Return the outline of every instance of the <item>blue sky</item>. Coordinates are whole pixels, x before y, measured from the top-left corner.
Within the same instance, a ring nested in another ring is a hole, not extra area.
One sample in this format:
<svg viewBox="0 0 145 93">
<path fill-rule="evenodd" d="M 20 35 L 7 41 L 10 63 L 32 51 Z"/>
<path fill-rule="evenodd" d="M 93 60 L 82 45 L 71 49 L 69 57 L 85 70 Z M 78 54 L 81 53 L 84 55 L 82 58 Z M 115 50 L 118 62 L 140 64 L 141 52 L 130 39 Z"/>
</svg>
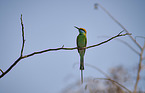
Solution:
<svg viewBox="0 0 145 93">
<path fill-rule="evenodd" d="M 99 38 L 99 36 L 114 36 L 124 29 L 119 26 L 101 9 L 95 10 L 94 5 L 95 3 L 99 3 L 107 9 L 119 22 L 125 26 L 127 30 L 131 33 L 133 37 L 138 36 L 145 36 L 145 17 L 145 0 L 139 0 L 138 1 L 132 0 L 95 0 L 32 0 L 0 0 L 0 52 L 0 68 L 5 71 L 15 60 L 19 57 L 21 48 L 22 41 L 21 32 L 20 15 L 23 14 L 23 18 L 25 33 L 25 37 L 26 41 L 25 45 L 24 54 L 29 54 L 35 51 L 38 51 L 50 48 L 55 48 L 60 47 L 63 45 L 66 47 L 76 47 L 76 38 L 79 32 L 73 26 L 84 27 L 87 31 L 88 45 L 96 44 L 107 39 L 108 38 Z M 67 86 L 71 84 L 80 79 L 79 65 L 73 66 L 75 63 L 79 63 L 79 56 L 77 50 L 67 51 L 61 50 L 59 51 L 54 51 L 38 55 L 35 55 L 29 58 L 22 60 L 6 75 L 0 80 L 0 93 L 52 93 L 59 93 Z M 115 66 L 122 65 L 127 68 L 133 68 L 138 62 L 139 56 L 133 52 L 130 48 L 116 40 L 114 40 L 98 47 L 93 48 L 86 51 L 85 62 L 95 66 L 101 69 L 105 72 L 109 74 L 108 69 Z M 95 70 L 91 68 L 86 66 L 84 73 L 85 77 L 103 77 L 103 75 Z M 125 41 L 132 45 L 135 49 L 139 51 L 138 47 L 132 42 L 128 36 L 124 37 L 120 37 L 120 39 Z M 137 39 L 140 44 L 143 45 L 143 39 Z"/>
</svg>

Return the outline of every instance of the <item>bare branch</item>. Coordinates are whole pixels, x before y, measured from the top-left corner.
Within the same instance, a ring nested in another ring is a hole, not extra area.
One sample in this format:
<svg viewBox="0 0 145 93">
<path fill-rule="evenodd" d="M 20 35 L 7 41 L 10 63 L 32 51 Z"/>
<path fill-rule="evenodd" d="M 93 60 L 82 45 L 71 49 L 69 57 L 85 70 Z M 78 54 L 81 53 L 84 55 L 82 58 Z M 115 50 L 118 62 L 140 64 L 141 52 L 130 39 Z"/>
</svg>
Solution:
<svg viewBox="0 0 145 93">
<path fill-rule="evenodd" d="M 5 75 L 17 64 L 22 58 L 20 57 L 7 69 L 7 70 L 0 75 L 0 79 L 1 78 Z"/>
<path fill-rule="evenodd" d="M 24 36 L 24 29 L 22 17 L 22 13 L 21 15 L 21 19 L 20 17 L 22 29 L 22 39 L 23 41 L 21 51 L 20 57 L 7 69 L 4 73 L 0 68 L 0 71 L 3 73 L 0 75 L 0 79 L 1 78 L 9 72 L 21 59 L 23 59 L 22 55 L 23 57 L 24 44 L 25 43 Z"/>
<path fill-rule="evenodd" d="M 71 48 L 64 48 L 64 45 L 63 47 L 52 49 L 48 49 L 36 52 L 23 56 L 23 58 L 29 57 L 35 55 L 35 54 L 39 54 L 50 51 L 65 50 L 72 50 L 77 49 L 77 47 Z M 83 47 L 87 49 L 90 48 L 95 47 L 108 42 L 115 38 L 122 36 L 131 35 L 130 33 L 125 33 L 127 34 L 119 34 L 113 37 L 112 37 L 109 39 L 98 44 L 92 45 L 93 46 Z"/>
<path fill-rule="evenodd" d="M 22 57 L 23 53 L 25 40 L 24 35 L 24 27 L 22 17 L 22 13 L 21 15 L 21 19 L 20 17 L 22 29 L 22 45 L 21 52 L 20 56 Z"/>
<path fill-rule="evenodd" d="M 61 48 L 49 49 L 48 49 L 36 52 L 23 56 L 23 58 L 26 58 L 37 54 L 41 54 L 46 52 L 51 51 L 64 50 L 73 50 L 78 48 L 76 47 L 72 48 L 68 48 L 60 47 Z"/>
<path fill-rule="evenodd" d="M 115 38 L 122 36 L 131 35 L 131 33 L 121 34 L 119 32 L 119 34 L 113 37 L 112 37 L 109 39 L 98 44 L 97 44 L 87 47 L 87 49 L 90 48 L 98 46 L 108 42 L 109 41 L 110 41 Z"/>
<path fill-rule="evenodd" d="M 138 68 L 137 77 L 136 82 L 134 88 L 134 93 L 136 93 L 137 89 L 137 86 L 140 79 L 140 74 L 142 67 L 143 54 L 145 47 L 145 42 L 144 45 L 142 49 L 140 54 L 140 58 Z"/>
<path fill-rule="evenodd" d="M 118 21 L 106 10 L 103 6 L 98 3 L 94 5 L 96 5 L 96 7 L 100 6 L 100 8 L 104 10 L 107 15 L 108 13 L 108 17 L 109 15 L 111 19 L 115 21 L 118 25 L 128 33 L 130 32 Z M 137 43 L 137 45 L 141 50 L 141 47 L 139 43 L 137 42 L 136 41 L 130 34 L 129 36 L 136 45 Z"/>
<path fill-rule="evenodd" d="M 126 45 L 132 50 L 139 55 L 140 53 L 135 49 L 127 42 L 118 38 L 115 40 L 119 40 L 117 41 L 124 43 Z M 110 37 L 108 36 L 99 36 L 102 37 Z"/>
<path fill-rule="evenodd" d="M 77 49 L 77 47 L 71 48 L 64 48 L 64 44 L 62 47 L 53 49 L 48 49 L 36 52 L 30 53 L 32 54 L 24 55 L 23 57 L 24 45 L 25 41 L 24 34 L 24 26 L 23 25 L 22 14 L 21 16 L 20 20 L 21 19 L 22 33 L 22 42 L 23 40 L 22 45 L 20 57 L 4 72 L 1 70 L 0 71 L 3 73 L 0 75 L 0 79 L 1 78 L 9 72 L 20 60 L 25 58 L 30 57 L 37 54 L 40 54 L 50 51 L 65 50 L 72 50 Z M 119 34 L 113 37 L 112 37 L 109 39 L 98 44 L 92 45 L 93 46 L 83 47 L 87 49 L 90 48 L 95 47 L 108 42 L 115 38 L 122 36 L 131 35 L 130 33 L 122 34 L 121 35 L 122 32 L 119 33 Z"/>
<path fill-rule="evenodd" d="M 144 52 L 145 43 L 143 47 L 130 35 L 131 36 L 129 36 L 134 43 L 140 48 L 141 52 L 140 54 L 139 52 L 140 57 L 138 70 L 137 77 L 134 89 L 134 93 L 136 93 L 137 87 L 139 81 L 141 69 L 141 64 L 143 59 L 142 55 L 143 57 L 143 50 Z M 128 33 L 130 32 L 118 21 L 106 10 L 103 6 L 97 3 L 96 5 L 95 3 L 95 7 L 99 8 L 98 7 L 98 6 L 106 12 L 104 13 L 107 13 L 109 17 L 113 20 L 123 29 Z M 140 38 L 144 38 L 145 37 L 139 36 Z M 144 42 L 145 42 L 145 41 L 144 40 Z"/>
<path fill-rule="evenodd" d="M 111 79 L 112 78 L 100 69 L 95 66 L 85 63 L 85 65 L 91 67 L 95 69 L 101 73 L 106 77 L 105 79 L 115 81 Z M 111 83 L 115 85 L 118 86 L 119 83 L 116 81 Z M 125 87 L 122 84 L 121 87 Z M 103 78 L 104 79 L 104 78 Z M 120 86 L 119 86 L 120 87 Z M 126 87 L 125 88 L 126 88 Z"/>
<path fill-rule="evenodd" d="M 129 89 L 124 86 L 116 81 L 113 80 L 109 78 L 94 78 L 97 79 L 104 80 L 108 80 L 112 82 L 112 83 L 116 83 L 119 87 L 120 86 L 126 90 L 130 93 L 132 93 Z"/>
</svg>

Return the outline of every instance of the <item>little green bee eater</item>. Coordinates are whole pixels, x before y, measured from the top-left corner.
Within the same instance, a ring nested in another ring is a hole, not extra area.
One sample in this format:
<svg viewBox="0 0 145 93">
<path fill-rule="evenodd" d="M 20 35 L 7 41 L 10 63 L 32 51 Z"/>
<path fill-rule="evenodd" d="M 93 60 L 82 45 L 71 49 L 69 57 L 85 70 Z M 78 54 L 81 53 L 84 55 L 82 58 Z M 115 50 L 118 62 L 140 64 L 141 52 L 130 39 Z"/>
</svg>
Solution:
<svg viewBox="0 0 145 93">
<path fill-rule="evenodd" d="M 78 52 L 80 56 L 80 63 L 81 77 L 81 81 L 83 84 L 83 77 L 84 63 L 84 57 L 86 48 L 85 50 L 85 48 L 87 43 L 86 30 L 83 28 L 79 28 L 75 26 L 75 28 L 77 28 L 79 32 L 79 35 L 77 37 L 77 44 Z"/>
</svg>

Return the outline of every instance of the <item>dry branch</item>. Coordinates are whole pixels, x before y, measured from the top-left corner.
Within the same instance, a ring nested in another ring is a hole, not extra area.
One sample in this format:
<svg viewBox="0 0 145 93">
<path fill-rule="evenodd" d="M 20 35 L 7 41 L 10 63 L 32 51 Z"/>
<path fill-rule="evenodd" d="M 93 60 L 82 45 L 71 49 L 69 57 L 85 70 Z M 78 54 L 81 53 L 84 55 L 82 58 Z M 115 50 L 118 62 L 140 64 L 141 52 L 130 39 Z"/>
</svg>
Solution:
<svg viewBox="0 0 145 93">
<path fill-rule="evenodd" d="M 137 54 L 139 55 L 140 53 L 127 42 L 118 38 L 116 40 L 126 45 L 127 46 L 133 51 Z M 108 36 L 99 36 L 102 37 L 108 38 Z"/>
<path fill-rule="evenodd" d="M 98 44 L 92 45 L 93 46 L 88 46 L 87 49 L 90 48 L 95 47 L 108 42 L 115 38 L 122 36 L 131 35 L 131 33 L 121 34 L 122 32 L 122 30 L 119 34 L 113 37 L 112 37 L 109 39 Z"/>
<path fill-rule="evenodd" d="M 104 80 L 108 80 L 112 82 L 113 83 L 118 84 L 116 85 L 120 86 L 126 90 L 130 93 L 132 93 L 129 89 L 124 86 L 116 81 L 113 80 L 109 78 L 94 78 L 97 79 Z"/>
<path fill-rule="evenodd" d="M 108 80 L 112 82 L 113 85 L 114 83 L 114 85 L 119 87 L 121 90 L 120 86 L 121 87 L 125 89 L 130 93 L 132 92 L 127 88 L 121 84 L 116 81 L 115 81 L 112 79 L 111 78 L 108 74 L 103 71 L 95 66 L 85 63 L 85 65 L 91 67 L 95 69 L 104 75 L 106 78 L 96 78 L 94 79 L 99 79 Z M 122 89 L 122 91 L 123 91 L 123 90 Z"/>
<path fill-rule="evenodd" d="M 97 7 L 98 6 L 106 12 L 104 13 L 107 13 L 109 17 L 117 23 L 122 29 L 128 33 L 130 32 L 117 20 L 104 8 L 101 4 L 98 3 L 94 5 Z M 130 37 L 135 44 L 141 49 L 142 48 L 138 42 L 136 42 L 136 41 L 130 34 Z"/>
<path fill-rule="evenodd" d="M 143 54 L 145 47 L 145 42 L 144 45 L 142 49 L 141 48 L 140 58 L 138 66 L 138 69 L 136 81 L 134 88 L 134 93 L 136 93 L 137 89 L 137 86 L 140 79 L 140 74 L 142 67 L 143 55 Z"/>
<path fill-rule="evenodd" d="M 140 78 L 141 66 L 143 59 L 144 61 L 143 54 L 145 46 L 145 42 L 144 41 L 144 46 L 142 47 L 136 40 L 136 38 L 133 38 L 130 34 L 129 36 L 134 43 L 138 46 L 141 51 L 139 54 L 138 52 L 136 53 L 140 55 L 140 59 L 139 62 L 137 75 L 136 82 L 134 88 L 134 93 L 138 92 L 137 91 L 137 86 Z M 103 9 L 104 12 L 113 20 L 123 29 L 124 29 L 125 32 L 129 33 L 129 31 L 117 20 L 106 10 L 103 6 L 97 3 L 96 2 L 95 7 L 97 10 L 98 6 L 102 9 Z M 145 40 L 145 37 L 139 36 L 136 37 L 144 38 Z"/>
<path fill-rule="evenodd" d="M 0 70 L 2 74 L 0 75 L 0 79 L 1 78 L 7 74 L 19 61 L 20 63 L 20 59 L 21 61 L 22 59 L 30 57 L 37 54 L 40 54 L 50 51 L 65 50 L 72 50 L 77 49 L 77 47 L 71 48 L 64 48 L 64 45 L 61 47 L 60 48 L 48 49 L 36 52 L 31 53 L 27 55 L 24 55 L 23 57 L 24 46 L 25 42 L 24 31 L 24 27 L 22 18 L 22 14 L 21 16 L 20 20 L 21 19 L 22 33 L 22 46 L 20 56 L 6 71 L 4 71 L 0 69 Z M 83 47 L 87 49 L 94 47 L 95 47 L 108 42 L 118 37 L 122 36 L 131 35 L 130 33 L 120 34 L 123 32 L 121 31 L 120 33 L 113 37 L 109 38 L 109 39 L 98 44 L 92 45 L 93 46 Z"/>
</svg>

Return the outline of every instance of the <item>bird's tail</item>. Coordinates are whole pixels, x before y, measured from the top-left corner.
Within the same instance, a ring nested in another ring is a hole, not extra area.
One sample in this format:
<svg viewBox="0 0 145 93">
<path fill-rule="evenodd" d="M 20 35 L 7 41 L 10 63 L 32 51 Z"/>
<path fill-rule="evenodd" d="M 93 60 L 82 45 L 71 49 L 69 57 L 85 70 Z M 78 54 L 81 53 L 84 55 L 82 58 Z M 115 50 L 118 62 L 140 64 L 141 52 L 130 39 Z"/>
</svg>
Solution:
<svg viewBox="0 0 145 93">
<path fill-rule="evenodd" d="M 80 56 L 80 70 L 84 70 L 84 56 Z"/>
</svg>

